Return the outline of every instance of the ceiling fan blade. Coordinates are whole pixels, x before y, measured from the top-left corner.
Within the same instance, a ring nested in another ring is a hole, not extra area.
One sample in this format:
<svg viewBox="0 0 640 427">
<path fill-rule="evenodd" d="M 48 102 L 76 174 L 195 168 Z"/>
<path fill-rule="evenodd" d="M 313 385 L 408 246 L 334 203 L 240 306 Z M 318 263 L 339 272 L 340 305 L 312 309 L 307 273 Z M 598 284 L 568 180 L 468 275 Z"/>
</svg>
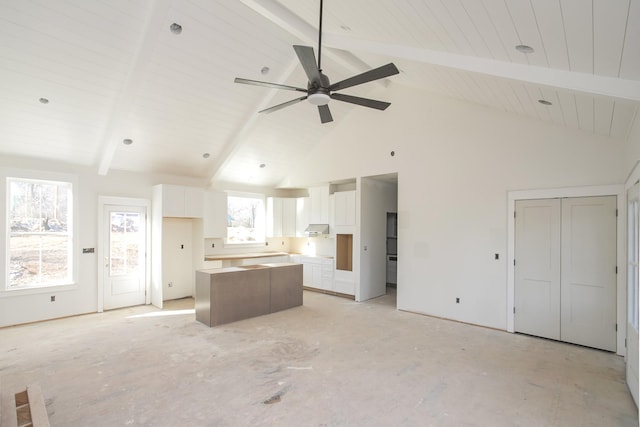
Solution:
<svg viewBox="0 0 640 427">
<path fill-rule="evenodd" d="M 278 89 L 282 89 L 296 91 L 305 92 L 306 94 L 307 90 L 306 89 L 290 86 L 267 82 L 252 80 L 241 78 L 236 77 L 234 80 L 235 83 L 247 84 Z"/>
<path fill-rule="evenodd" d="M 329 108 L 328 105 L 318 105 L 318 110 L 320 115 L 321 121 L 322 124 L 333 121 L 333 119 Z"/>
<path fill-rule="evenodd" d="M 373 69 L 331 85 L 328 89 L 331 91 L 335 91 L 376 80 L 400 73 L 394 63 L 390 63 L 383 66 Z"/>
<path fill-rule="evenodd" d="M 281 109 L 286 107 L 297 103 L 307 99 L 307 96 L 303 96 L 305 97 L 298 98 L 279 104 L 260 111 L 257 113 L 270 113 Z"/>
<path fill-rule="evenodd" d="M 293 47 L 306 74 L 308 78 L 310 83 L 316 83 L 320 86 L 321 80 L 320 73 L 317 66 L 316 61 L 315 55 L 312 47 L 306 46 L 294 45 Z"/>
<path fill-rule="evenodd" d="M 390 103 L 371 99 L 358 97 L 337 93 L 333 93 L 329 96 L 333 99 L 340 101 L 346 102 L 363 106 L 380 110 L 384 110 L 391 105 Z"/>
</svg>

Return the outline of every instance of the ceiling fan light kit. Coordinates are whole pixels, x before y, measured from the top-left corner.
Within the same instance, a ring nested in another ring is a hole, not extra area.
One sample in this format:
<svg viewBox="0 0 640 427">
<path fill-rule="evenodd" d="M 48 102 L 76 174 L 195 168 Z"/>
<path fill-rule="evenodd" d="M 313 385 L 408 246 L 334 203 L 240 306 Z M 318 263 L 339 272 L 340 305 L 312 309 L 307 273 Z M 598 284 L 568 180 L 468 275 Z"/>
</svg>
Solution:
<svg viewBox="0 0 640 427">
<path fill-rule="evenodd" d="M 391 103 L 337 93 L 334 92 L 347 88 L 394 75 L 399 73 L 397 67 L 392 63 L 373 69 L 330 85 L 329 77 L 322 73 L 321 65 L 323 0 L 320 0 L 319 34 L 318 41 L 318 55 L 317 64 L 313 48 L 308 46 L 293 45 L 293 47 L 308 78 L 307 89 L 291 86 L 240 78 L 235 78 L 235 83 L 247 84 L 271 88 L 303 92 L 307 95 L 260 111 L 258 113 L 270 113 L 305 100 L 318 107 L 321 123 L 325 123 L 333 121 L 328 105 L 331 99 L 376 109 L 385 110 Z"/>
</svg>

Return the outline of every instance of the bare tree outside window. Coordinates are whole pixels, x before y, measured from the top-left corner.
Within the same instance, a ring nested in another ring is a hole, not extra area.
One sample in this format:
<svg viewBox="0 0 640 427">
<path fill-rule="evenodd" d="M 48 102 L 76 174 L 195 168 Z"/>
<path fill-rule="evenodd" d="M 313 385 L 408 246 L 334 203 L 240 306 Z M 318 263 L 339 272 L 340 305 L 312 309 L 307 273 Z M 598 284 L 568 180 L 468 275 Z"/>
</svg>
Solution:
<svg viewBox="0 0 640 427">
<path fill-rule="evenodd" d="M 229 196 L 227 199 L 228 206 L 227 227 L 227 243 L 259 243 L 264 241 L 264 231 L 265 215 L 264 202 L 262 198 Z"/>
<path fill-rule="evenodd" d="M 72 210 L 71 183 L 61 182 L 8 178 L 8 219 L 7 223 L 9 244 L 9 266 L 8 289 L 66 284 L 71 283 L 72 235 L 71 214 Z"/>
</svg>

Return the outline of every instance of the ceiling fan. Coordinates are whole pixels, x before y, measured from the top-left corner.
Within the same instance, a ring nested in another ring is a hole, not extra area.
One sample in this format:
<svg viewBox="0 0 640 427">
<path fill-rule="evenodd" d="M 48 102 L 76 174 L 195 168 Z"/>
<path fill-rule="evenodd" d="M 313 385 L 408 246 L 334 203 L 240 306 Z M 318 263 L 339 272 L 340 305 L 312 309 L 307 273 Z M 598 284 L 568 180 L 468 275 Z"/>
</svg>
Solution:
<svg viewBox="0 0 640 427">
<path fill-rule="evenodd" d="M 385 110 L 391 103 L 343 94 L 334 92 L 347 88 L 394 75 L 399 73 L 397 67 L 392 63 L 376 68 L 338 82 L 331 84 L 328 77 L 322 72 L 321 63 L 322 24 L 323 0 L 320 0 L 319 34 L 318 41 L 318 56 L 317 65 L 313 47 L 294 45 L 293 47 L 308 78 L 307 89 L 303 88 L 241 78 L 235 78 L 235 83 L 239 83 L 307 93 L 306 95 L 260 111 L 258 113 L 270 113 L 305 100 L 318 107 L 321 123 L 325 123 L 333 121 L 328 104 L 331 99 L 363 106 L 380 110 Z"/>
</svg>

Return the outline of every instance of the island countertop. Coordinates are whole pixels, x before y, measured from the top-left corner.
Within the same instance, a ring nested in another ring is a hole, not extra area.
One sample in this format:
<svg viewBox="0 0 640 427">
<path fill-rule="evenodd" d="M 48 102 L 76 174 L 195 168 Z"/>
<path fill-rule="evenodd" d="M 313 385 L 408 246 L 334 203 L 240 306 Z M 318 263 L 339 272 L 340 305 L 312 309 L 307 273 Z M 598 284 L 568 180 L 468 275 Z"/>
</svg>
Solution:
<svg viewBox="0 0 640 427">
<path fill-rule="evenodd" d="M 289 253 L 285 252 L 277 252 L 266 252 L 244 253 L 220 254 L 205 255 L 205 261 L 216 261 L 235 260 L 256 258 L 260 258 L 278 256 L 289 256 Z"/>
</svg>

